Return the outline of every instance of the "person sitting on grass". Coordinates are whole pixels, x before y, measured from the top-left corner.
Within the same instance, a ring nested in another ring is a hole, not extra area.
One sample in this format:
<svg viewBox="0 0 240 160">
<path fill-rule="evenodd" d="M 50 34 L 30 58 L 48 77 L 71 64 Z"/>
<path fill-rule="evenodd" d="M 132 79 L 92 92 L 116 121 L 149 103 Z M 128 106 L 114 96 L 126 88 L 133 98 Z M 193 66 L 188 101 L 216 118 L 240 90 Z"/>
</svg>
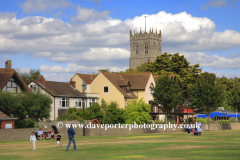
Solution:
<svg viewBox="0 0 240 160">
<path fill-rule="evenodd" d="M 60 141 L 61 141 L 61 137 L 60 132 L 58 132 L 56 140 L 57 142 L 57 147 L 58 145 L 61 146 Z"/>
</svg>

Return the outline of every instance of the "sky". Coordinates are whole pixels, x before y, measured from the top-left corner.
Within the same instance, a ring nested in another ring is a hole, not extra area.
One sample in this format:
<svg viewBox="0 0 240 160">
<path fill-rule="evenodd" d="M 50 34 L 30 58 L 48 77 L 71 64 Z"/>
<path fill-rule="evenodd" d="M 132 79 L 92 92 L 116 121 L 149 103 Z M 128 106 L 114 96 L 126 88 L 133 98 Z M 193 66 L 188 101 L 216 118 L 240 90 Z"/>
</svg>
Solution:
<svg viewBox="0 0 240 160">
<path fill-rule="evenodd" d="M 29 69 L 39 69 L 47 81 L 60 81 L 64 82 L 69 81 L 76 73 L 97 74 L 99 69 L 109 69 L 112 71 L 123 71 L 129 67 L 130 49 L 129 34 L 130 30 L 137 32 L 145 29 L 145 20 L 144 16 L 148 16 L 146 20 L 147 24 L 147 32 L 151 27 L 155 31 L 161 31 L 162 35 L 162 53 L 166 52 L 171 54 L 178 53 L 185 56 L 191 64 L 195 64 L 199 63 L 203 71 L 214 73 L 219 77 L 224 76 L 228 78 L 240 77 L 240 10 L 240 0 L 203 0 L 199 1 L 193 0 L 112 0 L 0 0 L 0 68 L 5 68 L 5 60 L 12 60 L 12 68 L 22 73 L 31 71 Z"/>
</svg>

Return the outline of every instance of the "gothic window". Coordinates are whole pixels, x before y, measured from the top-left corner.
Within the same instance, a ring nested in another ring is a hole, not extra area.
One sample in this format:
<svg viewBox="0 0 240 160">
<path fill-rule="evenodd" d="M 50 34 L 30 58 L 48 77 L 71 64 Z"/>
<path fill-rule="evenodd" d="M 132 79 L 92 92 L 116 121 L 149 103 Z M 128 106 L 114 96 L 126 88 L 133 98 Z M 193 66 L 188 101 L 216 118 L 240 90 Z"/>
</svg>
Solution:
<svg viewBox="0 0 240 160">
<path fill-rule="evenodd" d="M 148 44 L 145 44 L 145 54 L 148 54 Z"/>
<path fill-rule="evenodd" d="M 136 48 L 136 54 L 139 54 L 138 45 L 137 43 Z"/>
</svg>

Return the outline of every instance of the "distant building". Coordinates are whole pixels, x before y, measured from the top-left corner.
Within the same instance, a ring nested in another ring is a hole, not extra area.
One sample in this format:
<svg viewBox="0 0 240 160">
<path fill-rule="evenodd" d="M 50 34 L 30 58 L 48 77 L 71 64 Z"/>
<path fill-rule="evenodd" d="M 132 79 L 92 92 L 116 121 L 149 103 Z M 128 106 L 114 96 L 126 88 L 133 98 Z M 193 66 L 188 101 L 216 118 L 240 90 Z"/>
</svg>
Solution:
<svg viewBox="0 0 240 160">
<path fill-rule="evenodd" d="M 151 62 L 155 60 L 157 55 L 161 55 L 162 51 L 162 46 L 161 41 L 162 43 L 162 38 L 161 31 L 153 33 L 153 29 L 150 29 L 150 31 L 148 34 L 145 30 L 145 33 L 142 33 L 140 29 L 140 33 L 135 33 L 135 31 L 133 35 L 131 29 L 130 32 L 130 53 L 131 53 L 129 61 L 130 65 L 130 68 L 135 69 L 139 66 L 146 62 Z"/>
<path fill-rule="evenodd" d="M 15 125 L 14 120 L 18 118 L 15 118 L 11 117 L 0 111 L 0 129 L 14 129 L 15 127 Z"/>
</svg>

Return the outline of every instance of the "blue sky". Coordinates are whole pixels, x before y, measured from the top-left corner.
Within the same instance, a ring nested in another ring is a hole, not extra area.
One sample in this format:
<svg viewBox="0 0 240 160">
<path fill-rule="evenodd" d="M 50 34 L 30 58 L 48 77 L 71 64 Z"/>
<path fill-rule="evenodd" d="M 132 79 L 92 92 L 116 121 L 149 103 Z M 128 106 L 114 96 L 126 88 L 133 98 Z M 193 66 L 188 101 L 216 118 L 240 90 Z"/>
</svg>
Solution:
<svg viewBox="0 0 240 160">
<path fill-rule="evenodd" d="M 126 70 L 129 66 L 129 59 L 130 55 L 129 30 L 139 32 L 140 29 L 144 29 L 144 15 L 148 15 L 147 22 L 147 31 L 150 27 L 154 30 L 162 30 L 162 52 L 175 53 L 179 52 L 187 57 L 191 64 L 199 63 L 204 72 L 205 71 L 216 73 L 218 77 L 225 76 L 229 78 L 236 77 L 240 77 L 239 71 L 240 65 L 240 23 L 239 19 L 240 11 L 240 0 L 215 0 L 211 1 L 205 0 L 198 1 L 192 0 L 170 0 L 166 1 L 160 0 L 57 0 L 7 0 L 5 1 L 0 1 L 0 67 L 4 69 L 4 62 L 10 58 L 12 61 L 12 67 L 21 71 L 19 72 L 26 72 L 31 69 L 40 69 L 47 80 L 64 81 L 68 81 L 76 73 L 97 73 L 97 69 L 105 69 L 109 68 L 113 71 Z"/>
</svg>

